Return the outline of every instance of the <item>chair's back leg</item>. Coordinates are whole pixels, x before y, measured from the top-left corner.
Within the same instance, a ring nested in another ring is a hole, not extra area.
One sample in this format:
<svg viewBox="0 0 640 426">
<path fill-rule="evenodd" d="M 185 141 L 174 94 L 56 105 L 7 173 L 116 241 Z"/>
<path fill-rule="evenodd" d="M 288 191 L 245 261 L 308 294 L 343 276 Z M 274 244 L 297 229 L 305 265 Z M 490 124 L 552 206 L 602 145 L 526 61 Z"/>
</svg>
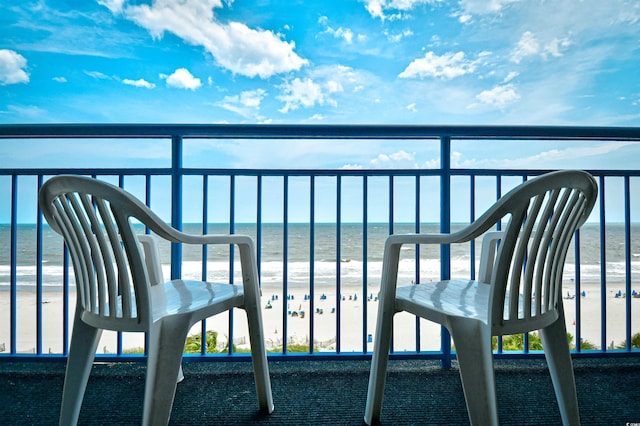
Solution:
<svg viewBox="0 0 640 426">
<path fill-rule="evenodd" d="M 86 324 L 76 315 L 73 326 L 71 341 L 64 382 L 61 408 L 59 420 L 59 425 L 73 425 L 77 424 L 84 395 L 91 370 L 97 347 L 99 343 L 102 331 Z"/>
<path fill-rule="evenodd" d="M 254 308 L 246 308 L 245 312 L 247 316 L 252 359 L 255 379 L 256 390 L 258 398 L 259 410 L 270 413 L 274 410 L 274 406 L 265 345 L 264 341 L 260 307 L 258 306 Z"/>
<path fill-rule="evenodd" d="M 563 424 L 564 426 L 573 425 L 579 425 L 580 421 L 574 374 L 567 337 L 564 315 L 561 315 L 558 320 L 549 326 L 540 330 L 540 335 L 553 384 Z"/>
</svg>

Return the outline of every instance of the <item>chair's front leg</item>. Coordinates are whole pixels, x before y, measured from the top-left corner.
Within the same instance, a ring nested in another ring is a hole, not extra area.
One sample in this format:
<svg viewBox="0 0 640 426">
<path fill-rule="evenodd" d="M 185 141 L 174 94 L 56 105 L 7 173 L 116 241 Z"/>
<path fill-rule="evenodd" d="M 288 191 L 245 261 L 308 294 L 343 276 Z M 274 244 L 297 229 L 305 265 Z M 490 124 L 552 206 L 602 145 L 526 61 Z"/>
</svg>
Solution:
<svg viewBox="0 0 640 426">
<path fill-rule="evenodd" d="M 388 363 L 392 332 L 394 311 L 385 309 L 380 305 L 378 315 L 373 353 L 369 379 L 364 419 L 365 423 L 369 425 L 373 424 L 379 421 L 381 413 L 386 377 L 386 372 Z"/>
<path fill-rule="evenodd" d="M 191 326 L 190 317 L 176 316 L 171 316 L 158 321 L 151 326 L 149 333 L 149 343 L 143 414 L 142 425 L 166 425 L 169 421 L 176 390 L 177 383 L 181 370 L 181 363 L 186 337 Z"/>
<path fill-rule="evenodd" d="M 469 417 L 471 425 L 487 426 L 492 425 L 498 425 L 498 416 L 495 378 L 493 366 L 492 339 L 490 328 L 479 321 L 462 318 L 449 318 L 449 329 L 453 338 Z"/>
</svg>

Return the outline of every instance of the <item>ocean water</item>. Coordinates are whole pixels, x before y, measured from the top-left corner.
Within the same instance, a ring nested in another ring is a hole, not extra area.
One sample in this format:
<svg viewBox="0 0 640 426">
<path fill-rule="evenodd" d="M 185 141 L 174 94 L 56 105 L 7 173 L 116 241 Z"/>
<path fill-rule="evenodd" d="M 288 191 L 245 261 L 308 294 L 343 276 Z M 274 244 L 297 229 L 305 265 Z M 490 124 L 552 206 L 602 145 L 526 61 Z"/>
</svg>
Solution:
<svg viewBox="0 0 640 426">
<path fill-rule="evenodd" d="M 286 232 L 282 224 L 263 224 L 259 254 L 259 264 L 262 287 L 281 288 L 285 282 L 290 287 L 327 286 L 348 286 L 362 287 L 365 280 L 369 286 L 376 287 L 380 281 L 384 241 L 391 231 L 389 225 L 380 223 L 367 224 L 366 231 L 363 224 L 341 224 L 339 232 L 335 224 L 315 224 L 313 236 L 309 224 L 290 224 Z M 625 281 L 627 267 L 634 282 L 640 277 L 640 224 L 632 224 L 628 250 L 631 261 L 628 267 L 624 260 L 627 252 L 623 224 L 607 224 L 605 237 L 606 281 L 618 285 Z M 17 230 L 16 265 L 16 284 L 19 289 L 35 289 L 37 281 L 36 254 L 36 225 L 18 225 Z M 42 236 L 42 286 L 44 290 L 61 290 L 63 283 L 63 246 L 61 237 L 44 225 Z M 582 282 L 600 282 L 601 269 L 600 232 L 598 224 L 586 224 L 580 230 L 580 269 Z M 206 280 L 228 281 L 230 276 L 229 246 L 209 247 L 206 265 Z M 420 250 L 420 280 L 424 282 L 440 278 L 439 246 L 427 247 Z M 7 290 L 10 285 L 10 229 L 8 225 L 0 225 L 0 290 Z M 201 246 L 185 245 L 183 249 L 182 278 L 203 279 Z M 471 275 L 470 244 L 452 246 L 451 276 L 467 278 Z M 400 281 L 415 281 L 414 257 L 416 252 L 411 245 L 403 249 L 402 258 L 407 267 L 400 275 Z M 256 224 L 236 224 L 234 233 L 251 235 L 257 243 Z M 170 244 L 164 242 L 160 247 L 165 275 L 169 277 Z M 564 278 L 570 281 L 574 275 L 574 248 L 570 247 Z M 227 233 L 229 229 L 227 224 L 208 224 L 207 234 Z M 415 224 L 394 224 L 393 233 L 415 232 Z M 186 224 L 183 231 L 197 234 L 202 233 L 202 224 Z M 439 224 L 421 224 L 420 232 L 438 232 Z M 475 244 L 476 257 L 480 251 L 480 244 L 478 240 Z M 236 253 L 234 270 L 239 271 L 238 258 Z M 241 275 L 235 272 L 233 280 L 238 283 Z M 365 230 L 368 243 L 364 247 Z M 285 256 L 288 261 L 285 268 Z"/>
</svg>

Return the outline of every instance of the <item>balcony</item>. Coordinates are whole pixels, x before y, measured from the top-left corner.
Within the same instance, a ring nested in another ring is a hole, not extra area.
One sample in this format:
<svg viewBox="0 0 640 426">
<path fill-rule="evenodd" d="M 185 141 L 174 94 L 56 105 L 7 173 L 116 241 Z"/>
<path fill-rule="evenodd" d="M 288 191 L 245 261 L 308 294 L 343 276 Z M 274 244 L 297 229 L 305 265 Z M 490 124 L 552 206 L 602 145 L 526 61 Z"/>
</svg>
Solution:
<svg viewBox="0 0 640 426">
<path fill-rule="evenodd" d="M 260 415 L 257 409 L 251 363 L 224 357 L 225 362 L 189 362 L 184 364 L 185 380 L 178 385 L 170 424 L 263 425 L 325 425 L 329 424 L 362 425 L 370 362 L 363 360 L 332 360 L 322 359 L 270 362 L 275 411 L 270 415 Z M 442 370 L 437 360 L 391 360 L 381 420 L 382 425 L 469 424 L 459 376 L 455 363 L 452 369 Z M 576 384 L 582 424 L 598 426 L 605 424 L 621 425 L 632 424 L 640 417 L 637 401 L 640 395 L 637 384 L 640 379 L 640 365 L 635 358 L 582 358 L 574 361 Z M 0 367 L 0 416 L 4 424 L 52 424 L 59 415 L 64 371 L 64 363 L 20 362 L 1 362 Z M 496 361 L 496 379 L 501 425 L 551 425 L 562 424 L 548 371 L 543 360 L 502 360 Z M 138 425 L 141 421 L 141 409 L 144 384 L 144 365 L 140 363 L 96 363 L 91 374 L 79 420 L 82 425 L 124 424 Z M 523 394 L 527 395 L 527 404 L 522 403 Z"/>
<path fill-rule="evenodd" d="M 120 140 L 134 145 L 143 139 L 171 152 L 168 167 L 69 168 L 65 167 L 0 167 L 0 196 L 7 221 L 0 225 L 0 361 L 62 360 L 66 359 L 75 293 L 72 272 L 61 240 L 48 229 L 36 207 L 37 189 L 48 176 L 64 173 L 89 175 L 116 183 L 146 202 L 173 226 L 194 233 L 232 232 L 252 235 L 257 243 L 267 343 L 271 360 L 368 360 L 373 346 L 383 239 L 391 233 L 449 231 L 472 221 L 511 187 L 548 169 L 470 168 L 454 167 L 452 145 L 462 142 L 482 144 L 568 142 L 587 148 L 603 143 L 640 143 L 640 128 L 469 126 L 132 125 L 0 125 L 0 137 L 3 144 L 34 142 L 55 147 L 63 138 L 79 146 L 87 141 Z M 640 170 L 587 168 L 599 180 L 600 198 L 588 222 L 576 235 L 565 270 L 565 310 L 575 358 L 639 357 L 640 353 L 632 339 L 640 330 L 640 296 L 637 234 L 640 230 L 639 184 Z M 257 143 L 322 140 L 331 145 L 346 140 L 370 141 L 381 140 L 430 144 L 437 148 L 440 163 L 430 168 L 392 169 L 337 168 L 333 169 L 203 168 L 183 164 L 184 153 L 195 140 L 227 143 L 241 140 Z M 404 314 L 396 315 L 392 359 L 433 360 L 447 369 L 455 358 L 447 331 Z M 479 247 L 475 243 L 433 251 L 410 248 L 402 255 L 411 272 L 400 279 L 407 283 L 457 276 L 475 277 Z M 216 336 L 209 347 L 199 345 L 186 357 L 191 361 L 246 359 L 246 322 L 232 313 L 217 316 L 192 329 L 195 342 Z M 168 245 L 162 248 L 166 276 L 237 282 L 236 265 L 226 260 L 230 253 Z M 98 360 L 144 360 L 144 335 L 130 333 L 104 333 Z M 498 359 L 538 359 L 542 352 L 499 340 L 495 354 Z M 524 335 L 524 343 L 536 338 Z"/>
</svg>

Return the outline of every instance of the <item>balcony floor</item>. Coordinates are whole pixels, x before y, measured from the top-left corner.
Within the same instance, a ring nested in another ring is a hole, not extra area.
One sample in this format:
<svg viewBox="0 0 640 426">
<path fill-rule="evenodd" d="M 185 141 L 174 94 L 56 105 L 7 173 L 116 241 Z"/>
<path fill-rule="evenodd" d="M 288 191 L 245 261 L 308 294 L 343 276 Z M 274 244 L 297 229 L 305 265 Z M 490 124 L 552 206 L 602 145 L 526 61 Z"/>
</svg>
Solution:
<svg viewBox="0 0 640 426">
<path fill-rule="evenodd" d="M 270 361 L 275 410 L 270 416 L 257 413 L 257 404 L 250 361 L 186 362 L 184 368 L 186 378 L 178 387 L 171 419 L 171 424 L 348 425 L 362 425 L 370 361 L 326 360 L 293 361 Z M 442 370 L 436 361 L 396 360 L 390 362 L 381 423 L 390 425 L 429 424 L 469 424 L 456 363 L 451 370 Z M 640 422 L 640 358 L 577 359 L 574 364 L 582 425 L 623 425 L 629 422 Z M 57 424 L 65 365 L 61 362 L 0 362 L 0 424 Z M 548 425 L 561 424 L 549 373 L 543 360 L 497 360 L 495 365 L 501 423 L 505 425 Z M 80 424 L 93 425 L 116 424 L 140 424 L 145 367 L 143 363 L 96 363 L 91 375 L 80 416 Z"/>
</svg>

